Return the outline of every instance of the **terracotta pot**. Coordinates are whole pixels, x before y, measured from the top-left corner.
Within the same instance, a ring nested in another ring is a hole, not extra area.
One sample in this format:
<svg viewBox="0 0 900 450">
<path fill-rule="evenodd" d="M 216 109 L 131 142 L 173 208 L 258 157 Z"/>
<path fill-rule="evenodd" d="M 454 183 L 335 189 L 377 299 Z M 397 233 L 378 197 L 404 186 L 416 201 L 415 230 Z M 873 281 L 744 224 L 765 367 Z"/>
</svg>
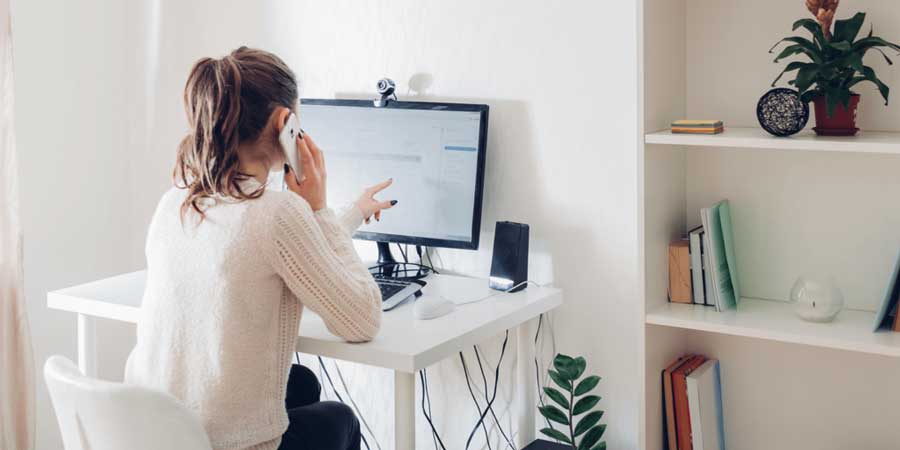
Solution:
<svg viewBox="0 0 900 450">
<path fill-rule="evenodd" d="M 827 109 L 827 104 L 824 96 L 815 97 L 814 101 L 816 124 L 815 131 L 818 135 L 827 136 L 852 136 L 856 134 L 858 130 L 856 126 L 856 117 L 860 95 L 854 94 L 851 96 L 849 108 L 845 108 L 843 104 L 839 103 L 834 110 L 832 116 L 828 118 Z"/>
</svg>

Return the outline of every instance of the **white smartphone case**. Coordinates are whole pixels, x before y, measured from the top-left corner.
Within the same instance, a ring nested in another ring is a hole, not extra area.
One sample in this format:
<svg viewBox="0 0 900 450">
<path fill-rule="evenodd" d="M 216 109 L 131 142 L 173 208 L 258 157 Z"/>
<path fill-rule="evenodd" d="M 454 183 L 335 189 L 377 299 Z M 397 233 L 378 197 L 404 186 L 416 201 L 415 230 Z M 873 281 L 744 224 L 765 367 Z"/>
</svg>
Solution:
<svg viewBox="0 0 900 450">
<path fill-rule="evenodd" d="M 297 145 L 296 140 L 298 136 L 302 138 L 303 133 L 300 127 L 299 120 L 295 114 L 291 113 L 285 125 L 279 135 L 279 142 L 284 152 L 285 159 L 289 165 L 298 183 L 302 180 L 302 169 L 301 164 L 297 150 Z"/>
</svg>

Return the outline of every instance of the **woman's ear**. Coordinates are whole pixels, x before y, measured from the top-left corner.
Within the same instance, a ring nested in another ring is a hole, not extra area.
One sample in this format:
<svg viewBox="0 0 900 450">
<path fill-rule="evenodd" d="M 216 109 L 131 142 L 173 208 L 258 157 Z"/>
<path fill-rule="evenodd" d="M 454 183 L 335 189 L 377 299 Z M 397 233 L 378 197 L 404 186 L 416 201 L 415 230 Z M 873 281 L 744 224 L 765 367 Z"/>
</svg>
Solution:
<svg viewBox="0 0 900 450">
<path fill-rule="evenodd" d="M 270 120 L 273 121 L 273 125 L 276 132 L 276 135 L 279 134 L 285 125 L 291 113 L 291 109 L 281 106 L 274 108 Z"/>
</svg>

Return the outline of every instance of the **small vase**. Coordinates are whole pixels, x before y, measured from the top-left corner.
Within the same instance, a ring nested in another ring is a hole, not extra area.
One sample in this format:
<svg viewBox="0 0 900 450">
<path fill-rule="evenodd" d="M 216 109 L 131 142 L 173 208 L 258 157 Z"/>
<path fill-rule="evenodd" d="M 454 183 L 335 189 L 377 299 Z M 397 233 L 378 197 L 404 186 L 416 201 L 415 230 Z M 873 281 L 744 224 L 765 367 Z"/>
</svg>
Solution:
<svg viewBox="0 0 900 450">
<path fill-rule="evenodd" d="M 828 116 L 827 103 L 824 95 L 820 95 L 813 100 L 814 104 L 816 123 L 815 131 L 817 135 L 824 136 L 854 136 L 858 131 L 856 124 L 856 117 L 860 95 L 854 94 L 850 97 L 849 109 L 839 102 L 835 108 L 831 117 Z"/>
<path fill-rule="evenodd" d="M 844 305 L 843 295 L 836 285 L 832 277 L 819 275 L 803 275 L 796 281 L 791 291 L 790 299 L 793 304 L 795 313 L 802 319 L 806 321 L 823 323 L 832 321 L 842 309 Z"/>
</svg>

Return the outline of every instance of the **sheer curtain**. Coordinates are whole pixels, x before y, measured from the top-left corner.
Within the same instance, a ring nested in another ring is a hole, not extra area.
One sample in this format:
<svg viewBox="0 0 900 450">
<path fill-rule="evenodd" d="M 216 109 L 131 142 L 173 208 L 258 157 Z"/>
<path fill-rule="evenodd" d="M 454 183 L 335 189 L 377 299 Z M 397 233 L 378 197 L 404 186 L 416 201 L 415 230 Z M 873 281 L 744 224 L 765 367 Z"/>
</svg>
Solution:
<svg viewBox="0 0 900 450">
<path fill-rule="evenodd" d="M 22 237 L 18 214 L 18 185 L 13 122 L 13 82 L 9 0 L 0 0 L 0 449 L 31 450 L 34 446 L 34 373 L 32 351 L 23 294 L 22 255 Z"/>
</svg>

